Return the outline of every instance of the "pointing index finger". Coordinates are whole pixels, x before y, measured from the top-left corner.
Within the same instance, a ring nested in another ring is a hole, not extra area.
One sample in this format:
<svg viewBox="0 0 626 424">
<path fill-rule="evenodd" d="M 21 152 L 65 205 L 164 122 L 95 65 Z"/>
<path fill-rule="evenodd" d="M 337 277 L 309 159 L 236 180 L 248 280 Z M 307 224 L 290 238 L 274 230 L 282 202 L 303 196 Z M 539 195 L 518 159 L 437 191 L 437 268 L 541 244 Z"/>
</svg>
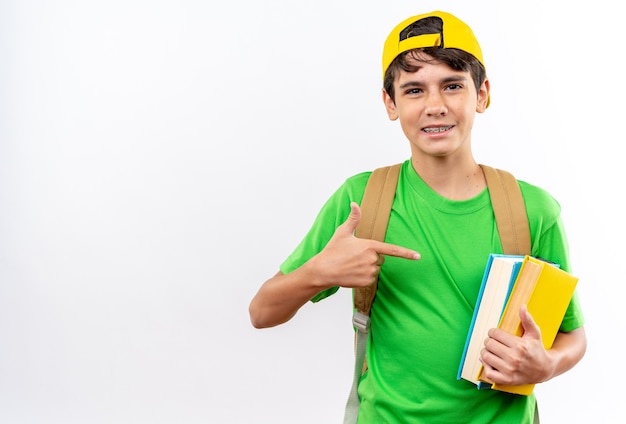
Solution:
<svg viewBox="0 0 626 424">
<path fill-rule="evenodd" d="M 400 246 L 372 240 L 372 246 L 377 253 L 386 255 L 391 256 L 414 260 L 419 260 L 421 257 L 419 253 L 413 250 Z"/>
</svg>

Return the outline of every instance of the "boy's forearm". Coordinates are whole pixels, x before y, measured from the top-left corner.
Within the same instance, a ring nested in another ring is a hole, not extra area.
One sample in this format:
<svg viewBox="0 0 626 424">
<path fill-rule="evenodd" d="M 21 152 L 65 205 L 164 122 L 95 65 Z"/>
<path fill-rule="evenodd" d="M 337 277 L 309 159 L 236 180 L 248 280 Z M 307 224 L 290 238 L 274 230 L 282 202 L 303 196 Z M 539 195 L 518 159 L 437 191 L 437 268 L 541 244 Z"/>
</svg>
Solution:
<svg viewBox="0 0 626 424">
<path fill-rule="evenodd" d="M 249 312 L 252 325 L 256 328 L 264 328 L 276 326 L 289 321 L 305 303 L 322 290 L 315 282 L 315 275 L 306 263 L 304 266 L 286 275 L 280 272 L 265 282 L 250 303 Z"/>
<path fill-rule="evenodd" d="M 587 342 L 584 326 L 570 332 L 559 332 L 556 337 L 551 349 L 549 351 L 553 358 L 554 367 L 550 376 L 546 381 L 568 371 L 576 365 L 582 358 L 586 352 Z"/>
</svg>

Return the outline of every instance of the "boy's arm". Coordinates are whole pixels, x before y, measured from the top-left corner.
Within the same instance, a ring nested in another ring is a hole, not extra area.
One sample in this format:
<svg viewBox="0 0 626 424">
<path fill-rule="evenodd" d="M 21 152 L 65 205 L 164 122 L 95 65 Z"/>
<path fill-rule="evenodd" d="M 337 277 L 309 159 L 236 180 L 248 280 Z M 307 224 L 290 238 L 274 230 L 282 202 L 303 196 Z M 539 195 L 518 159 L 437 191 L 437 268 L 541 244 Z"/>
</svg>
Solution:
<svg viewBox="0 0 626 424">
<path fill-rule="evenodd" d="M 286 322 L 292 318 L 303 305 L 324 288 L 316 282 L 317 276 L 311 264 L 308 262 L 290 274 L 284 274 L 280 271 L 264 283 L 252 300 L 249 307 L 250 321 L 255 328 L 263 328 L 272 327 Z"/>
<path fill-rule="evenodd" d="M 573 368 L 582 358 L 586 352 L 587 342 L 586 334 L 584 326 L 570 332 L 558 332 L 552 347 L 549 351 L 552 361 L 554 365 L 551 372 L 546 380 L 553 378 Z"/>
<path fill-rule="evenodd" d="M 361 211 L 356 203 L 352 203 L 350 214 L 345 222 L 337 228 L 333 236 L 323 250 L 297 269 L 287 274 L 278 273 L 263 284 L 250 303 L 249 312 L 252 325 L 257 328 L 264 328 L 279 325 L 291 319 L 304 304 L 321 291 L 336 286 L 351 288 L 369 286 L 376 280 L 385 255 L 401 257 L 408 259 L 419 259 L 419 254 L 413 250 L 373 240 L 354 237 L 354 232 L 361 219 Z"/>
</svg>

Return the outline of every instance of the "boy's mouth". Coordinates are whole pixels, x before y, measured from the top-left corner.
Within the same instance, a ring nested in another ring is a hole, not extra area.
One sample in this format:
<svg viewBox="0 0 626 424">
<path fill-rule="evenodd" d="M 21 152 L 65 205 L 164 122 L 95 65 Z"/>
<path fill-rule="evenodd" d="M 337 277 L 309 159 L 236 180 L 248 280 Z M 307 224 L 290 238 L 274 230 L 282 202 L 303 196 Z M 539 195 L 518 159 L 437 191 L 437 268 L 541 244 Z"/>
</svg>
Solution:
<svg viewBox="0 0 626 424">
<path fill-rule="evenodd" d="M 427 127 L 423 129 L 424 132 L 431 133 L 437 133 L 446 131 L 452 128 L 451 124 L 450 126 L 432 127 Z"/>
</svg>

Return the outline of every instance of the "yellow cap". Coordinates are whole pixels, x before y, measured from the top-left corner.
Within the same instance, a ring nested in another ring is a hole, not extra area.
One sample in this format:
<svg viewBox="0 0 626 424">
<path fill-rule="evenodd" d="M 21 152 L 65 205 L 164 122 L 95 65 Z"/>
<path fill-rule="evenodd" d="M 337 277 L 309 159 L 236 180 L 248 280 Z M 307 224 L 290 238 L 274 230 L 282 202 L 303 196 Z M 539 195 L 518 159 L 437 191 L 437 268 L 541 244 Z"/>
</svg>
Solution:
<svg viewBox="0 0 626 424">
<path fill-rule="evenodd" d="M 485 66 L 482 55 L 481 49 L 470 27 L 462 21 L 449 13 L 439 11 L 435 11 L 430 13 L 419 15 L 406 19 L 395 27 L 389 35 L 384 45 L 382 61 L 383 79 L 388 68 L 394 59 L 402 53 L 415 48 L 434 47 L 440 46 L 443 48 L 454 48 L 462 50 L 472 55 L 478 59 L 483 66 Z M 402 33 L 412 24 L 426 17 L 438 17 L 442 20 L 443 24 L 441 33 L 419 35 L 404 37 Z"/>
</svg>

